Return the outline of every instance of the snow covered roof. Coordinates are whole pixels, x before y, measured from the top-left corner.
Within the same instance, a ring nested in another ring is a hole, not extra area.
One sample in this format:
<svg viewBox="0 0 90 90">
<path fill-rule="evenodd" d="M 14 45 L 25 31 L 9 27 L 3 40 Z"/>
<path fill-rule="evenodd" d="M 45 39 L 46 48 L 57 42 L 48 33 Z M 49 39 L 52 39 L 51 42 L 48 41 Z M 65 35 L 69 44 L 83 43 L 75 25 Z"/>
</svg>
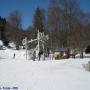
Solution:
<svg viewBox="0 0 90 90">
<path fill-rule="evenodd" d="M 59 52 L 68 51 L 68 48 L 57 48 L 53 51 L 55 52 Z"/>
</svg>

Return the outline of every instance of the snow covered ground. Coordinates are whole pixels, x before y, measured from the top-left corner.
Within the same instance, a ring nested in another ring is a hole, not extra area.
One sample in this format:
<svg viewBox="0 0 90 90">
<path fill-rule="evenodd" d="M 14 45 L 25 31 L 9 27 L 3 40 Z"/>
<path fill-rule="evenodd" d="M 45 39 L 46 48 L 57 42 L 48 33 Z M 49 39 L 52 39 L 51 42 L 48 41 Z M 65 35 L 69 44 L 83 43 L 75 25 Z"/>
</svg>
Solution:
<svg viewBox="0 0 90 90">
<path fill-rule="evenodd" d="M 90 58 L 78 59 L 80 58 L 75 59 L 57 60 L 53 60 L 39 61 L 25 60 L 25 51 L 21 50 L 20 51 L 12 50 L 6 49 L 8 50 L 0 50 L 0 88 L 3 90 L 37 90 L 90 90 L 90 72 L 89 72 L 84 69 L 82 64 L 83 64 L 87 63 L 90 59 Z M 13 53 L 17 54 L 15 59 L 13 59 Z M 4 89 L 7 87 L 12 88 L 10 89 Z M 17 87 L 16 89 L 14 88 L 14 89 L 11 87 Z"/>
</svg>

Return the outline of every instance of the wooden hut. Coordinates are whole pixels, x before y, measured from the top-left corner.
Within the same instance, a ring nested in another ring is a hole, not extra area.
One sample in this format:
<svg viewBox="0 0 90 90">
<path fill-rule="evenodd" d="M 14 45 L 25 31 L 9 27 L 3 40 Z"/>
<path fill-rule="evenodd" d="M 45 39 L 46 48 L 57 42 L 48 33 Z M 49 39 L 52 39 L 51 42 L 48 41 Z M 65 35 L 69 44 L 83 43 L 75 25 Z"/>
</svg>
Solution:
<svg viewBox="0 0 90 90">
<path fill-rule="evenodd" d="M 68 59 L 70 57 L 69 50 L 70 49 L 64 48 L 58 48 L 54 50 L 54 58 L 57 59 Z"/>
</svg>

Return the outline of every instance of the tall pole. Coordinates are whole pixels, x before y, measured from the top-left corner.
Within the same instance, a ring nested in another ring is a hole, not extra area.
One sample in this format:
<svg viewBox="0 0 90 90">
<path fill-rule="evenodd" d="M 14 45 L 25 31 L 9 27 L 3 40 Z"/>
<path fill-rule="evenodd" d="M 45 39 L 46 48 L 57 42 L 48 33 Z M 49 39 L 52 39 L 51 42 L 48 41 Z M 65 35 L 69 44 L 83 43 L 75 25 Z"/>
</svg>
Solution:
<svg viewBox="0 0 90 90">
<path fill-rule="evenodd" d="M 39 43 L 40 36 L 39 38 L 40 34 L 39 36 L 39 29 L 38 31 L 38 39 L 37 37 L 38 43 L 38 53 L 39 55 L 40 48 L 39 50 L 40 46 L 40 41 Z M 38 55 L 38 60 L 39 60 L 39 56 Z"/>
<path fill-rule="evenodd" d="M 44 52 L 45 48 L 45 44 L 44 46 L 45 43 L 44 40 L 45 36 L 43 31 L 42 37 L 42 41 L 43 53 L 43 58 L 45 61 L 45 50 Z"/>
<path fill-rule="evenodd" d="M 27 36 L 25 39 L 25 43 L 26 53 L 26 61 L 27 59 Z"/>
<path fill-rule="evenodd" d="M 45 61 L 45 53 L 44 48 L 45 50 L 44 41 L 42 45 L 43 49 L 43 54 L 44 58 L 43 58 Z"/>
</svg>

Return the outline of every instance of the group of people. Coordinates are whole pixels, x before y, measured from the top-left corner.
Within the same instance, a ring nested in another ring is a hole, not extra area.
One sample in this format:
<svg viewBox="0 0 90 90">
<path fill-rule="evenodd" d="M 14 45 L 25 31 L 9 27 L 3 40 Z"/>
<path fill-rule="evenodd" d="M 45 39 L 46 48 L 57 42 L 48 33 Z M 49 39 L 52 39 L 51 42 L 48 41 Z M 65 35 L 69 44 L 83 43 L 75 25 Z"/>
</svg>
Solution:
<svg viewBox="0 0 90 90">
<path fill-rule="evenodd" d="M 38 54 L 39 55 L 36 55 L 36 51 L 33 52 L 33 56 L 32 60 L 33 58 L 34 62 L 37 57 L 39 61 L 41 58 L 41 56 L 44 61 L 45 59 L 45 57 L 49 57 L 50 60 L 53 60 L 53 53 L 51 51 L 46 53 L 44 53 L 41 49 Z"/>
<path fill-rule="evenodd" d="M 34 51 L 32 56 L 32 60 L 35 61 L 36 58 L 38 58 L 39 61 L 41 59 L 41 57 L 45 60 L 45 57 L 49 57 L 50 59 L 53 59 L 53 54 L 49 51 L 45 54 L 43 51 L 43 50 L 40 50 L 39 53 L 36 55 L 36 51 Z M 16 55 L 15 53 L 13 53 L 13 59 L 15 59 Z M 47 54 L 47 55 L 46 54 Z M 43 57 L 42 56 L 43 56 Z"/>
<path fill-rule="evenodd" d="M 42 54 L 43 56 L 43 51 L 39 51 L 38 56 L 39 61 L 41 57 Z M 33 54 L 33 58 L 32 58 L 35 62 L 36 56 L 36 51 L 34 51 Z"/>
<path fill-rule="evenodd" d="M 40 61 L 41 55 L 43 55 L 43 51 L 41 51 L 38 53 L 38 57 Z M 34 51 L 33 54 L 33 58 L 32 58 L 35 62 L 36 56 L 36 51 Z M 13 57 L 14 60 L 16 56 L 16 55 L 14 52 Z"/>
</svg>

